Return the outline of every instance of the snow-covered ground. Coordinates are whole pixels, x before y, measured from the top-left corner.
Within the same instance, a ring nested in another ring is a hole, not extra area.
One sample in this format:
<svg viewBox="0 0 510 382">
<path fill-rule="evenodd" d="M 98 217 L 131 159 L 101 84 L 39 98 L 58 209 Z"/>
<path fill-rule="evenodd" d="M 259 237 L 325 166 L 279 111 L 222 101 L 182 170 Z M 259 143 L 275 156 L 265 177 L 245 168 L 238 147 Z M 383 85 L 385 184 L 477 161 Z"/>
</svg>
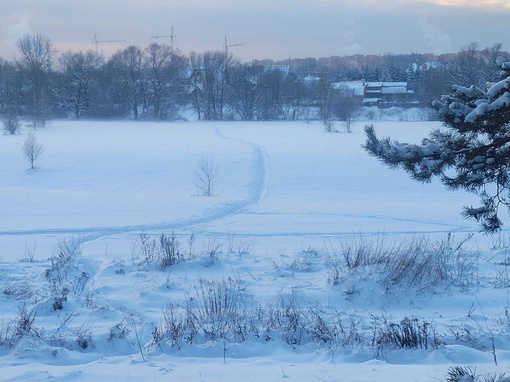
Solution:
<svg viewBox="0 0 510 382">
<path fill-rule="evenodd" d="M 184 122 L 180 123 L 57 121 L 35 132 L 44 150 L 32 171 L 20 149 L 29 131 L 25 128 L 19 135 L 0 135 L 0 299 L 3 314 L 0 323 L 0 374 L 3 381 L 47 380 L 51 378 L 61 381 L 270 381 L 284 379 L 300 381 L 444 381 L 449 367 L 469 365 L 478 372 L 510 373 L 510 257 L 506 248 L 510 241 L 507 231 L 494 238 L 478 234 L 479 226 L 460 217 L 461 206 L 478 203 L 473 194 L 447 192 L 439 182 L 424 185 L 411 181 L 404 173 L 384 167 L 362 149 L 364 122 L 355 122 L 350 133 L 326 133 L 319 123 Z M 377 264 L 374 253 L 390 248 L 403 256 L 413 251 L 446 268 L 445 275 L 429 274 L 417 281 L 408 274 L 396 276 L 389 265 Z M 373 122 L 378 135 L 417 142 L 440 122 Z M 212 196 L 200 196 L 194 179 L 203 158 L 218 169 Z M 162 270 L 154 256 L 162 233 L 179 253 L 179 262 Z M 390 334 L 407 329 L 418 330 L 417 338 L 426 341 L 412 348 L 399 348 Z M 213 310 L 206 302 L 228 302 Z M 356 255 L 367 264 L 348 264 Z"/>
</svg>

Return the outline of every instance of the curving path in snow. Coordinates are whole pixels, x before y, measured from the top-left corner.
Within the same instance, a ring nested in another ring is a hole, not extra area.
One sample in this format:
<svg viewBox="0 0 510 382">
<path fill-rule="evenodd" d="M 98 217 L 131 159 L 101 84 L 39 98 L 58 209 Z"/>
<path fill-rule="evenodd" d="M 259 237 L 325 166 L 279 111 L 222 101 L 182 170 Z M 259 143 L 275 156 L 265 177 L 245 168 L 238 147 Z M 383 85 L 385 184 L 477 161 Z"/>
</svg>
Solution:
<svg viewBox="0 0 510 382">
<path fill-rule="evenodd" d="M 249 167 L 252 171 L 251 180 L 249 187 L 249 197 L 243 200 L 235 201 L 221 201 L 198 216 L 194 216 L 155 223 L 123 225 L 87 226 L 71 227 L 0 230 L 0 237 L 11 236 L 19 237 L 24 236 L 81 236 L 84 243 L 115 235 L 155 231 L 161 232 L 191 229 L 196 226 L 201 226 L 237 214 L 251 206 L 260 204 L 266 196 L 269 179 L 269 159 L 266 151 L 262 146 L 240 139 L 231 138 L 223 134 L 218 126 L 212 125 L 215 135 L 226 142 L 230 141 L 250 148 L 252 161 Z"/>
<path fill-rule="evenodd" d="M 451 201 L 457 201 L 454 194 L 445 192 L 442 186 L 436 184 L 429 195 L 427 187 L 410 181 L 400 173 L 385 168 L 377 163 L 372 164 L 369 157 L 360 149 L 358 144 L 344 141 L 359 139 L 359 134 L 325 134 L 320 130 L 315 130 L 304 124 L 280 131 L 276 123 L 266 129 L 257 128 L 248 133 L 237 130 L 230 126 L 216 127 L 219 136 L 249 145 L 257 155 L 258 181 L 253 193 L 259 195 L 259 203 L 254 203 L 256 197 L 235 213 L 217 217 L 195 227 L 202 233 L 221 237 L 226 232 L 234 232 L 237 237 L 250 238 L 294 238 L 294 241 L 330 238 L 363 234 L 368 235 L 390 234 L 403 235 L 461 233 L 477 232 L 479 227 L 462 219 L 458 214 L 460 207 Z M 360 157 L 359 163 L 348 162 L 354 157 Z M 431 208 L 425 207 L 430 198 Z"/>
<path fill-rule="evenodd" d="M 245 207 L 255 204 L 260 204 L 266 197 L 269 183 L 270 175 L 269 155 L 263 146 L 254 143 L 243 139 L 238 139 L 226 136 L 216 124 L 215 131 L 218 136 L 225 140 L 230 140 L 251 147 L 255 157 L 253 165 L 254 173 L 254 180 L 252 189 L 252 196 Z"/>
<path fill-rule="evenodd" d="M 32 190 L 34 184 L 41 189 L 33 192 L 44 204 L 46 192 L 49 199 L 62 198 L 65 203 L 67 194 L 88 198 L 72 212 L 43 209 L 38 214 L 56 214 L 26 227 L 20 224 L 11 229 L 0 228 L 0 238 L 31 242 L 43 237 L 56 241 L 63 237 L 80 236 L 86 242 L 122 235 L 135 236 L 142 232 L 195 232 L 204 237 L 224 237 L 231 234 L 246 238 L 276 238 L 283 243 L 287 239 L 294 242 L 362 234 L 432 234 L 477 232 L 479 227 L 459 217 L 460 206 L 454 193 L 448 193 L 439 185 L 422 185 L 410 181 L 402 173 L 384 168 L 360 148 L 363 137 L 362 126 L 353 129 L 353 134 L 325 134 L 321 127 L 302 123 L 196 123 L 159 125 L 155 124 L 114 124 L 106 133 L 99 123 L 75 124 L 67 122 L 63 127 L 41 132 L 41 139 L 46 138 L 47 151 L 55 156 L 53 164 L 46 164 L 33 173 L 13 172 L 3 180 L 11 178 L 17 194 L 1 195 L 5 202 L 14 196 L 24 200 L 24 190 Z M 223 159 L 229 172 L 221 179 L 223 190 L 214 198 L 191 197 L 189 174 L 194 170 L 201 151 Z M 95 145 L 99 134 L 103 134 L 101 144 L 94 153 L 97 162 L 112 163 L 112 170 L 99 179 L 106 179 L 106 186 L 92 175 L 102 167 L 79 167 L 90 160 L 90 152 L 78 153 L 75 134 L 90 134 Z M 77 221 L 69 220 L 65 214 L 80 216 L 80 211 L 100 209 L 115 201 L 116 195 L 125 197 L 102 222 L 86 217 Z M 169 155 L 172 161 L 183 164 L 184 168 L 164 181 L 168 168 L 160 159 Z M 2 151 L 11 157 L 15 153 L 4 149 L 18 149 L 4 137 Z M 399 134 L 413 136 L 423 134 L 404 125 Z M 178 205 L 180 213 L 165 215 L 166 205 Z M 153 197 L 151 208 L 145 215 L 144 202 Z M 148 136 L 139 134 L 140 125 L 151 130 Z M 6 216 L 16 217 L 16 210 L 7 208 Z M 63 160 L 77 160 L 62 170 Z M 62 194 L 51 194 L 60 187 L 64 188 Z M 124 202 L 130 214 L 124 217 Z M 32 207 L 25 207 L 26 213 L 30 217 Z M 126 186 L 131 187 L 127 195 L 122 194 Z M 138 157 L 130 159 L 132 152 L 139 152 Z M 127 136 L 125 141 L 118 142 L 123 133 Z M 141 146 L 136 140 L 149 142 Z M 40 208 L 35 201 L 32 208 Z M 228 161 L 237 161 L 233 167 Z"/>
</svg>

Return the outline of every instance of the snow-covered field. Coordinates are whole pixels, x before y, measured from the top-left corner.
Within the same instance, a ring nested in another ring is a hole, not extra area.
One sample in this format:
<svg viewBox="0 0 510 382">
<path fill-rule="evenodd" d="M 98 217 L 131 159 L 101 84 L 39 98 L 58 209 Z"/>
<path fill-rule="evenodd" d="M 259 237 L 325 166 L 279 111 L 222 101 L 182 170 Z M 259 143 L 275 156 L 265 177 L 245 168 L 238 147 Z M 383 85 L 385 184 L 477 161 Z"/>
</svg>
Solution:
<svg viewBox="0 0 510 382">
<path fill-rule="evenodd" d="M 23 129 L 20 135 L 0 135 L 0 299 L 2 310 L 0 325 L 0 373 L 2 381 L 54 380 L 65 381 L 271 381 L 283 379 L 303 381 L 442 381 L 451 366 L 470 366 L 478 372 L 510 373 L 510 251 L 510 237 L 506 231 L 495 237 L 479 235 L 477 224 L 461 219 L 461 206 L 478 203 L 474 195 L 447 192 L 439 182 L 424 185 L 411 181 L 404 173 L 387 169 L 362 149 L 364 121 L 353 124 L 352 133 L 325 133 L 320 123 L 289 122 L 267 123 L 215 123 L 79 122 L 57 121 L 35 132 L 45 150 L 32 171 L 21 150 L 29 129 Z M 439 122 L 373 122 L 378 134 L 404 141 L 419 141 Z M 194 179 L 203 158 L 218 169 L 212 196 L 200 196 Z M 417 269 L 399 262 L 403 275 L 385 257 L 391 249 L 395 260 L 413 253 L 432 262 Z M 176 263 L 162 269 L 158 253 L 161 234 Z M 398 345 L 398 333 L 419 339 L 410 349 Z M 424 267 L 430 272 L 414 279 Z"/>
</svg>

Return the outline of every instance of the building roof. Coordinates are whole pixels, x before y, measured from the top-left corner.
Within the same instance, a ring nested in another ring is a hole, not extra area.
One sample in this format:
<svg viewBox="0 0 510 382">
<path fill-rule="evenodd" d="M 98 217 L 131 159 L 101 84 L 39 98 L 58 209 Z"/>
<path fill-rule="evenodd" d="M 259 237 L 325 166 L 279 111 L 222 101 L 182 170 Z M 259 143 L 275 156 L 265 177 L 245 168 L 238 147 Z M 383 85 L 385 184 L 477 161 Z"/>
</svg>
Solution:
<svg viewBox="0 0 510 382">
<path fill-rule="evenodd" d="M 363 81 L 342 81 L 340 82 L 336 82 L 331 84 L 331 88 L 337 90 L 344 89 L 346 88 L 351 90 L 355 96 L 363 96 L 365 91 L 365 82 Z"/>
<path fill-rule="evenodd" d="M 288 65 L 270 64 L 268 65 L 264 65 L 264 71 L 277 70 L 281 71 L 284 73 L 288 74 L 290 70 L 290 66 Z"/>
<path fill-rule="evenodd" d="M 381 94 L 403 94 L 408 93 L 407 82 L 367 82 L 367 93 L 370 93 L 372 89 L 374 92 L 378 92 Z"/>
</svg>

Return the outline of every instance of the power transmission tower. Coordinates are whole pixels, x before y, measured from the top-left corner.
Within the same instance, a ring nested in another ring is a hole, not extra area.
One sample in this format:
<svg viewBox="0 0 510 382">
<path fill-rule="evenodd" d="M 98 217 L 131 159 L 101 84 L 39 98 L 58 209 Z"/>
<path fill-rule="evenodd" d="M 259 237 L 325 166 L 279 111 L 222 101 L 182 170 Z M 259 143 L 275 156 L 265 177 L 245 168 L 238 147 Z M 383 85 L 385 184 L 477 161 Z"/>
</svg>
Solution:
<svg viewBox="0 0 510 382">
<path fill-rule="evenodd" d="M 170 38 L 171 40 L 171 46 L 172 52 L 175 48 L 175 40 L 176 36 L 174 33 L 174 28 L 172 25 L 170 35 L 157 35 L 149 37 L 152 39 L 166 38 Z"/>
<path fill-rule="evenodd" d="M 92 41 L 95 45 L 95 51 L 97 55 L 98 53 L 98 45 L 101 43 L 112 43 L 121 42 L 125 42 L 125 40 L 100 40 L 98 39 L 96 34 L 94 34 L 94 38 Z M 101 52 L 101 56 L 103 55 Z"/>
<path fill-rule="evenodd" d="M 244 44 L 228 44 L 227 38 L 225 35 L 224 44 L 224 48 L 227 55 L 228 53 L 228 48 L 231 47 L 241 46 Z"/>
</svg>

